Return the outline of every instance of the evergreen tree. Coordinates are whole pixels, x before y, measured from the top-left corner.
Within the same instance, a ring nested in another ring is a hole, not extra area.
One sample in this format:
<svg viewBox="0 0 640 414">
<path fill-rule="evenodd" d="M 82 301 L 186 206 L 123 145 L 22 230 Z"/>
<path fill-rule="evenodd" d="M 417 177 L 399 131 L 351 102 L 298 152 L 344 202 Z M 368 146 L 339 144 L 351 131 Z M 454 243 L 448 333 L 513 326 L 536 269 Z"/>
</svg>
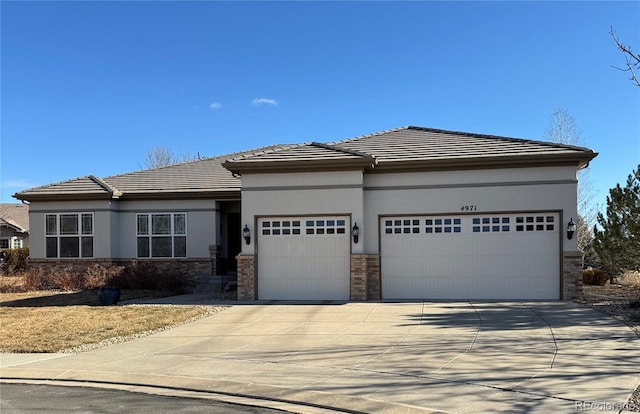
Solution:
<svg viewBox="0 0 640 414">
<path fill-rule="evenodd" d="M 594 236 L 593 247 L 604 268 L 613 274 L 619 273 L 626 270 L 640 269 L 640 166 L 628 176 L 626 185 L 623 189 L 619 184 L 610 190 L 607 200 L 606 216 L 598 212 L 597 221 L 600 226 L 594 226 Z"/>
</svg>

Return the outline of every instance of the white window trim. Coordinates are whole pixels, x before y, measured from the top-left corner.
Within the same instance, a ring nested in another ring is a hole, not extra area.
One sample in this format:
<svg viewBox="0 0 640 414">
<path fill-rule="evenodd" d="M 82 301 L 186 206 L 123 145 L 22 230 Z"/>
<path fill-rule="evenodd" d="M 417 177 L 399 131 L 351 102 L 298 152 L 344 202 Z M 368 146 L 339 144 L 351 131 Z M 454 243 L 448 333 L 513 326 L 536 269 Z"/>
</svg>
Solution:
<svg viewBox="0 0 640 414">
<path fill-rule="evenodd" d="M 175 258 L 182 259 L 188 257 L 187 212 L 149 212 L 147 213 L 136 213 L 135 229 L 136 239 L 136 258 L 145 259 L 170 259 Z M 153 256 L 153 236 L 158 237 L 171 237 L 171 256 Z M 166 234 L 153 234 L 152 217 L 156 215 L 170 215 L 170 232 Z M 148 242 L 149 256 L 138 256 L 138 238 L 148 238 Z M 176 256 L 175 247 L 175 237 L 185 237 L 185 256 Z M 148 234 L 138 234 L 138 220 L 140 216 L 147 216 L 147 224 Z M 175 216 L 182 215 L 184 216 L 184 233 L 175 233 Z"/>
<path fill-rule="evenodd" d="M 72 212 L 46 213 L 44 216 L 44 228 L 45 258 L 50 259 L 89 259 L 95 257 L 95 238 L 94 234 L 95 222 L 95 216 L 93 212 L 88 212 Z M 78 256 L 68 257 L 60 257 L 60 239 L 63 237 L 67 238 L 72 237 L 77 237 L 79 244 Z M 76 235 L 62 234 L 60 230 L 61 223 L 60 216 L 63 215 L 74 215 L 78 216 L 78 232 Z M 82 256 L 82 237 L 92 237 L 92 256 Z M 55 257 L 47 255 L 47 247 L 46 243 L 48 238 L 56 238 L 56 255 Z M 82 224 L 82 215 L 91 215 L 91 233 L 83 233 Z M 47 234 L 47 219 L 51 216 L 56 216 L 56 225 L 55 234 Z"/>
</svg>

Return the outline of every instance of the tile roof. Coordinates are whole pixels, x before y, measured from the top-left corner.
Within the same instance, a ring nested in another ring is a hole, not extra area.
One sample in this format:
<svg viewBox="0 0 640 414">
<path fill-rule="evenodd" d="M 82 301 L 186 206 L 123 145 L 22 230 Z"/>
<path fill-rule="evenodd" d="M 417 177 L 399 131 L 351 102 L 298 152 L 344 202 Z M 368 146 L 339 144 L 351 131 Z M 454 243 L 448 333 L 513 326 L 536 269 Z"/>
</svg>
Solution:
<svg viewBox="0 0 640 414">
<path fill-rule="evenodd" d="M 451 165 L 464 163 L 479 164 L 486 163 L 495 165 L 517 161 L 528 160 L 539 162 L 557 160 L 576 161 L 587 162 L 598 155 L 589 149 L 568 145 L 541 141 L 453 131 L 411 126 L 407 126 L 377 133 L 331 143 L 334 146 L 368 153 L 377 159 L 379 166 L 415 165 L 421 162 L 425 167 L 441 165 Z"/>
<path fill-rule="evenodd" d="M 598 154 L 588 148 L 531 140 L 435 129 L 411 126 L 407 126 L 326 144 L 316 142 L 286 145 L 276 145 L 164 167 L 101 178 L 92 175 L 25 190 L 13 196 L 22 200 L 35 200 L 115 198 L 238 197 L 241 185 L 238 175 L 243 172 L 298 171 L 365 169 L 370 172 L 394 170 L 399 171 L 412 169 L 475 168 L 513 165 L 574 164 L 578 167 L 585 165 Z"/>
<path fill-rule="evenodd" d="M 29 206 L 25 204 L 9 203 L 0 203 L 0 222 L 5 223 L 19 231 L 25 233 L 29 231 Z"/>
<path fill-rule="evenodd" d="M 222 165 L 234 172 L 247 169 L 258 170 L 263 167 L 269 169 L 275 166 L 282 168 L 291 168 L 294 163 L 297 171 L 307 168 L 313 169 L 332 168 L 362 167 L 369 166 L 375 163 L 375 158 L 359 151 L 316 142 L 278 148 L 258 154 L 241 156 L 230 159 Z"/>
<path fill-rule="evenodd" d="M 29 189 L 17 193 L 13 196 L 21 200 L 90 199 L 168 197 L 202 197 L 215 195 L 220 196 L 228 195 L 238 197 L 240 189 L 240 179 L 236 177 L 228 170 L 222 167 L 222 162 L 229 158 L 258 155 L 264 152 L 289 147 L 285 145 L 275 145 L 247 151 L 197 160 L 169 166 L 144 170 L 101 178 L 92 175 Z"/>
<path fill-rule="evenodd" d="M 277 150 L 271 153 L 232 159 L 223 165 L 235 172 L 265 171 L 291 168 L 297 170 L 331 165 L 331 160 L 341 159 L 343 168 L 351 161 L 351 167 L 364 167 L 374 171 L 393 169 L 416 169 L 495 166 L 511 164 L 575 163 L 576 166 L 585 164 L 598 154 L 586 148 L 540 141 L 471 133 L 450 131 L 412 126 L 398 128 L 327 144 L 309 143 L 281 151 Z"/>
</svg>

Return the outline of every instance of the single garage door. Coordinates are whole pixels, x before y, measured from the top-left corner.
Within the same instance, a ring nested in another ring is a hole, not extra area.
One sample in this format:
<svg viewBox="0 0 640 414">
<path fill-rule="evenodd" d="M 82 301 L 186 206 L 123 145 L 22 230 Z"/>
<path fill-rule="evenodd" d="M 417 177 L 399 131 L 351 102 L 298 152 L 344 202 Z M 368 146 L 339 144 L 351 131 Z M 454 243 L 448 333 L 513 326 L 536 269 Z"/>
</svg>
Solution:
<svg viewBox="0 0 640 414">
<path fill-rule="evenodd" d="M 381 218 L 381 261 L 382 295 L 385 299 L 560 299 L 559 213 L 522 213 L 517 214 L 494 214 L 392 217 Z"/>
<path fill-rule="evenodd" d="M 262 300 L 348 300 L 350 295 L 350 246 L 348 217 L 334 216 L 322 217 L 289 217 L 263 218 L 258 220 L 258 298 Z"/>
</svg>

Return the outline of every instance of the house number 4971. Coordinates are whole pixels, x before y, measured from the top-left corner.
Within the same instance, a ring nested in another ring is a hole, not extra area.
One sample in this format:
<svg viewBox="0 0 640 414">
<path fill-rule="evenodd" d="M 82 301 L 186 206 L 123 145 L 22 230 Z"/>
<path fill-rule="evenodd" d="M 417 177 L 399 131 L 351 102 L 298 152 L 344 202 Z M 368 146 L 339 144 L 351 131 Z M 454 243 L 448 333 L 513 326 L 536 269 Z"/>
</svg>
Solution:
<svg viewBox="0 0 640 414">
<path fill-rule="evenodd" d="M 477 211 L 477 205 L 464 205 L 461 207 L 461 211 L 467 212 L 470 211 Z"/>
</svg>

